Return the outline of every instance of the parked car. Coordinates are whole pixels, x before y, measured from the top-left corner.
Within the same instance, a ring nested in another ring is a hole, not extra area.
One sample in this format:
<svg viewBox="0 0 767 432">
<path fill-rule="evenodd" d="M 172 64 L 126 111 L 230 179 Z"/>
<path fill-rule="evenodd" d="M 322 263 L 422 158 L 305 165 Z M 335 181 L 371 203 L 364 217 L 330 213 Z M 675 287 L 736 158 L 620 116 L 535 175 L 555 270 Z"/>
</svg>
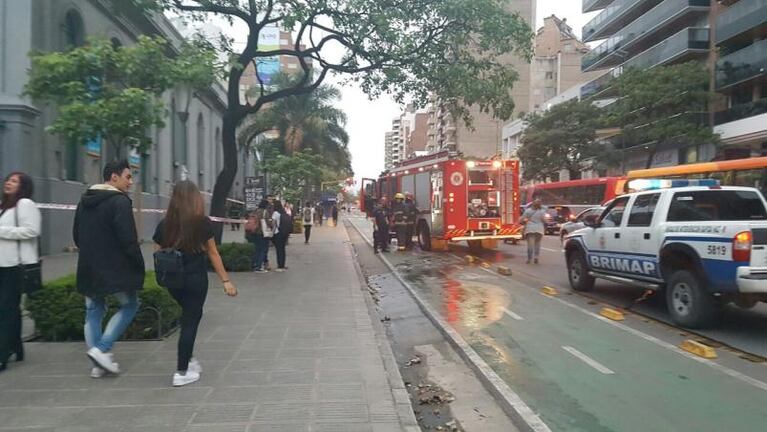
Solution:
<svg viewBox="0 0 767 432">
<path fill-rule="evenodd" d="M 569 234 L 586 227 L 584 222 L 585 218 L 591 215 L 597 216 L 601 214 L 605 207 L 597 206 L 585 210 L 576 216 L 572 216 L 570 221 L 566 222 L 561 226 L 560 235 L 562 241 L 564 241 L 564 238 Z"/>
</svg>

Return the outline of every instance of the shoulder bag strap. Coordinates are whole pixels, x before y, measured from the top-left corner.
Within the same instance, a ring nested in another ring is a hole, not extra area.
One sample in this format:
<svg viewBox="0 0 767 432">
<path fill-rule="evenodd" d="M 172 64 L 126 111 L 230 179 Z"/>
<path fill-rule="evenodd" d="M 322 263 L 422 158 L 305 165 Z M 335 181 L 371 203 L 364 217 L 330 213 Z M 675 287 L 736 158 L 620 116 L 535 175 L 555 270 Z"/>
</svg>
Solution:
<svg viewBox="0 0 767 432">
<path fill-rule="evenodd" d="M 18 265 L 22 267 L 23 263 L 21 252 L 21 241 L 22 240 L 18 239 L 16 241 L 17 245 L 18 257 L 19 260 Z M 14 210 L 15 226 L 19 228 L 19 220 L 18 215 L 19 207 L 19 203 L 17 202 L 15 207 Z"/>
</svg>

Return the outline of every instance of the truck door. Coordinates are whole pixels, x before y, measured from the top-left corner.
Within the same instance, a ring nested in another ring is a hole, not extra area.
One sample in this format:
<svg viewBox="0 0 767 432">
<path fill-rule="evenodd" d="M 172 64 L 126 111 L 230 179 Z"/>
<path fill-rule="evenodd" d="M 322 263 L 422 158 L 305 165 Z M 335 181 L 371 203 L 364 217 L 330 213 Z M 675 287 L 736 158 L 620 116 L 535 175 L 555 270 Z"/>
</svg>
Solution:
<svg viewBox="0 0 767 432">
<path fill-rule="evenodd" d="M 658 253 L 660 245 L 660 233 L 651 227 L 657 226 L 656 215 L 656 209 L 662 193 L 656 192 L 636 196 L 631 206 L 625 228 L 622 233 L 625 237 L 625 244 L 633 255 L 631 259 L 641 262 L 641 266 L 634 265 L 632 273 L 638 276 L 648 278 L 659 278 L 658 263 Z"/>
<path fill-rule="evenodd" d="M 371 216 L 374 209 L 377 198 L 376 193 L 376 180 L 367 178 L 363 178 L 362 183 L 360 197 L 360 208 L 362 212 L 366 213 L 369 218 Z"/>
<path fill-rule="evenodd" d="M 590 233 L 584 237 L 588 251 L 587 257 L 590 267 L 597 271 L 602 271 L 610 273 L 627 273 L 616 259 L 621 257 L 624 247 L 620 244 L 623 242 L 621 225 L 622 225 L 630 197 L 621 197 L 614 200 L 604 211 L 599 222 L 601 224 Z"/>
</svg>

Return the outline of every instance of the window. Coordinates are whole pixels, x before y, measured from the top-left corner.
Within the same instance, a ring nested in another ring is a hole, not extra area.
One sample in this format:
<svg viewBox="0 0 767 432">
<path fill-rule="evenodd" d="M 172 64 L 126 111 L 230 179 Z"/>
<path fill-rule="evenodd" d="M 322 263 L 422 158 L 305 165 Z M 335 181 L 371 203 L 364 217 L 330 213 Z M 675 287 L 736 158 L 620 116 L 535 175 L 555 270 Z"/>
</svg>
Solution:
<svg viewBox="0 0 767 432">
<path fill-rule="evenodd" d="M 197 151 L 197 168 L 198 172 L 197 174 L 198 178 L 197 183 L 201 190 L 205 190 L 205 166 L 206 162 L 205 151 L 206 147 L 205 136 L 205 129 L 203 115 L 200 113 L 197 120 L 197 135 L 196 139 Z"/>
<path fill-rule="evenodd" d="M 576 221 L 578 222 L 582 222 L 588 217 L 593 216 L 597 216 L 605 209 L 599 208 L 593 208 L 587 210 L 583 212 L 578 216 L 577 217 Z"/>
<path fill-rule="evenodd" d="M 604 200 L 606 189 L 606 183 L 594 185 L 565 187 L 551 188 L 538 188 L 534 189 L 533 195 L 530 200 L 539 199 L 547 206 L 556 205 L 600 205 Z"/>
<path fill-rule="evenodd" d="M 83 21 L 79 13 L 74 10 L 69 10 L 65 16 L 64 22 L 65 42 L 67 48 L 74 48 L 82 46 L 85 44 L 85 35 Z"/>
<path fill-rule="evenodd" d="M 717 190 L 705 190 L 701 191 L 681 192 L 674 194 L 667 219 L 670 222 L 703 221 L 736 221 L 759 220 L 767 219 L 767 214 L 761 197 L 758 193 L 751 191 Z"/>
<path fill-rule="evenodd" d="M 610 207 L 607 208 L 601 220 L 602 225 L 605 227 L 619 227 L 622 221 L 624 212 L 629 199 L 629 197 L 623 197 L 615 200 Z"/>
<path fill-rule="evenodd" d="M 660 195 L 659 193 L 653 194 L 637 195 L 631 210 L 628 222 L 628 226 L 645 227 L 650 226 L 652 221 L 653 217 Z"/>
<path fill-rule="evenodd" d="M 549 80 L 553 80 L 554 78 L 554 73 L 550 71 L 545 73 L 545 79 Z"/>
</svg>

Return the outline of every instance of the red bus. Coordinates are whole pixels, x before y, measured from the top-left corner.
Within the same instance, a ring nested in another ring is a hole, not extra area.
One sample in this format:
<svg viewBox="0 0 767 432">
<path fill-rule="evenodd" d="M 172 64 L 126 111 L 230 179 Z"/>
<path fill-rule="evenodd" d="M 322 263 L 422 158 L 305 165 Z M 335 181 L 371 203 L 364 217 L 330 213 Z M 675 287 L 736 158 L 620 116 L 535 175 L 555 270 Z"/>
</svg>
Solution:
<svg viewBox="0 0 767 432">
<path fill-rule="evenodd" d="M 515 160 L 468 160 L 455 157 L 447 152 L 410 159 L 383 173 L 379 179 L 363 179 L 361 195 L 362 210 L 370 214 L 375 202 L 385 195 L 390 199 L 398 192 L 413 192 L 419 213 L 415 232 L 422 250 L 436 248 L 443 249 L 448 242 L 468 241 L 471 246 L 492 248 L 496 240 L 517 240 L 521 238 L 519 189 L 519 162 Z"/>
<path fill-rule="evenodd" d="M 563 211 L 568 214 L 562 216 L 568 218 L 572 215 L 576 215 L 587 208 L 599 206 L 619 195 L 623 194 L 627 178 L 621 177 L 603 177 L 601 178 L 585 179 L 530 185 L 522 189 L 522 203 L 526 205 L 536 199 L 540 199 L 545 206 Z"/>
</svg>

